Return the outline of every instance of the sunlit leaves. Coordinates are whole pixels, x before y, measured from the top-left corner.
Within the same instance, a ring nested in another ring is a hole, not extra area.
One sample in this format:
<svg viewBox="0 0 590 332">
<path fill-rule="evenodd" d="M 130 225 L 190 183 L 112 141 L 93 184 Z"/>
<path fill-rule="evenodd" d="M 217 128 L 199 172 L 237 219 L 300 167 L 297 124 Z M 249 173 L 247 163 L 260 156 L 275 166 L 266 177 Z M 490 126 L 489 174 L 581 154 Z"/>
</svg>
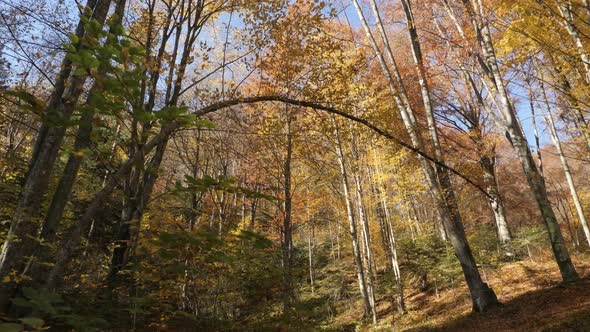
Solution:
<svg viewBox="0 0 590 332">
<path fill-rule="evenodd" d="M 242 187 L 240 187 L 235 179 L 222 177 L 215 178 L 207 175 L 201 178 L 195 178 L 186 174 L 185 179 L 185 183 L 177 182 L 175 188 L 175 193 L 190 192 L 203 192 L 211 190 L 215 190 L 224 191 L 230 193 L 239 193 L 244 195 L 247 197 L 273 200 L 277 198 L 269 195 L 267 195 Z"/>
</svg>

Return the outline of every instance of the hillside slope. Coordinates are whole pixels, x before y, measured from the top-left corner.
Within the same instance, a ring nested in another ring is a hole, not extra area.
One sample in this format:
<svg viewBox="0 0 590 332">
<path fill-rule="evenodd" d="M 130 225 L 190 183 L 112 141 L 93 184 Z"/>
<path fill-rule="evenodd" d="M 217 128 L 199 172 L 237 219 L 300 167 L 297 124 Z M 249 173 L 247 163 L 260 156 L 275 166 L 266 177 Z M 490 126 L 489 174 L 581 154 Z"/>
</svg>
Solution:
<svg viewBox="0 0 590 332">
<path fill-rule="evenodd" d="M 578 283 L 571 285 L 561 285 L 559 272 L 548 256 L 543 258 L 543 262 L 522 261 L 504 264 L 496 270 L 486 270 L 487 281 L 495 290 L 502 305 L 488 312 L 480 314 L 471 312 L 471 304 L 466 286 L 441 290 L 437 293 L 433 290 L 422 292 L 417 289 L 409 281 L 406 292 L 406 301 L 408 312 L 402 315 L 392 309 L 391 301 L 383 294 L 378 298 L 379 322 L 376 326 L 359 320 L 362 315 L 362 304 L 357 299 L 355 277 L 353 271 L 342 270 L 346 265 L 330 266 L 319 272 L 314 295 L 303 292 L 298 310 L 298 321 L 286 329 L 290 330 L 296 326 L 298 330 L 361 331 L 409 331 L 413 332 L 432 331 L 475 331 L 479 332 L 508 331 L 590 331 L 590 262 L 586 259 L 575 259 L 575 263 L 583 279 Z M 332 287 L 335 278 L 340 278 L 342 287 L 338 290 Z"/>
</svg>

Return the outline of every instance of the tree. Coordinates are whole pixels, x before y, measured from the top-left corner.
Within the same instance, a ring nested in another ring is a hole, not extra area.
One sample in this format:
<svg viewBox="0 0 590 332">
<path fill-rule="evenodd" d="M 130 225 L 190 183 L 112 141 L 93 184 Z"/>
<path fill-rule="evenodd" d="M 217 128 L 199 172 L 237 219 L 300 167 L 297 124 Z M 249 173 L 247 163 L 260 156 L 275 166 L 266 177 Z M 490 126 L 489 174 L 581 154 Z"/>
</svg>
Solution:
<svg viewBox="0 0 590 332">
<path fill-rule="evenodd" d="M 500 100 L 498 107 L 501 113 L 501 119 L 498 124 L 506 131 L 512 145 L 519 156 L 528 182 L 537 202 L 547 228 L 555 257 L 564 281 L 569 282 L 577 280 L 578 276 L 564 243 L 560 229 L 548 198 L 545 185 L 533 159 L 532 155 L 513 106 L 510 101 L 497 61 L 489 28 L 482 18 L 483 12 L 483 5 L 480 0 L 469 2 L 465 0 L 464 4 L 480 44 L 482 59 L 480 65 L 491 83 L 487 86 L 491 93 Z"/>
<path fill-rule="evenodd" d="M 492 289 L 487 286 L 482 280 L 467 241 L 457 206 L 456 199 L 452 189 L 449 176 L 445 169 L 439 167 L 435 169 L 423 158 L 421 163 L 438 208 L 438 212 L 442 220 L 444 226 L 463 268 L 465 278 L 471 292 L 474 311 L 484 311 L 497 304 L 497 299 Z M 373 10 L 382 39 L 385 51 L 389 59 L 389 63 L 392 67 L 391 71 L 368 26 L 358 2 L 354 3 L 368 38 L 378 58 L 384 73 L 388 80 L 391 91 L 413 146 L 420 150 L 424 150 L 424 143 L 418 135 L 416 127 L 416 118 L 408 100 L 407 94 L 398 69 L 383 26 L 380 22 L 379 14 L 376 4 L 372 2 Z M 435 158 L 441 163 L 440 151 L 436 152 L 436 141 L 435 129 L 433 126 L 430 135 L 435 151 Z"/>
</svg>

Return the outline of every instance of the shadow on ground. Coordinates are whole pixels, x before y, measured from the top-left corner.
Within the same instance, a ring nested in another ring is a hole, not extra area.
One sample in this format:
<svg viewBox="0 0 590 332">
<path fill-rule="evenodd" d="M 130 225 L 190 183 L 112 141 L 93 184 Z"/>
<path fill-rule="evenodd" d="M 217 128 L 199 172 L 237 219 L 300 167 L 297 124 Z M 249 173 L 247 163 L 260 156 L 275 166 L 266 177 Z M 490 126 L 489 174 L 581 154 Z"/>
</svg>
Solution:
<svg viewBox="0 0 590 332">
<path fill-rule="evenodd" d="M 496 331 L 519 331 L 567 332 L 590 331 L 590 278 L 586 278 L 575 284 L 569 285 L 561 285 L 529 292 L 516 297 L 485 313 L 472 313 L 446 323 L 441 327 L 436 328 L 424 327 L 404 330 L 414 332 L 437 331 L 475 331 L 479 332 Z"/>
</svg>

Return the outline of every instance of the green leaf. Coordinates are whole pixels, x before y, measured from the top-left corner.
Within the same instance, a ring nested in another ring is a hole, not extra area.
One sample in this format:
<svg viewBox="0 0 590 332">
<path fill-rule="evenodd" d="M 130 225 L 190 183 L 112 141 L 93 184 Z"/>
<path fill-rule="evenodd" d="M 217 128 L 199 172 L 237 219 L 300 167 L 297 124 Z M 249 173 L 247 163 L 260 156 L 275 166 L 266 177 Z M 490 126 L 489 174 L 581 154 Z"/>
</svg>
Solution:
<svg viewBox="0 0 590 332">
<path fill-rule="evenodd" d="M 97 35 L 101 30 L 102 28 L 101 22 L 100 24 L 96 19 L 92 19 L 89 23 L 89 26 L 86 28 Z"/>
<path fill-rule="evenodd" d="M 66 57 L 75 65 L 80 65 L 82 61 L 80 56 L 77 54 L 75 49 L 69 50 L 71 52 L 69 53 L 68 53 Z"/>
<path fill-rule="evenodd" d="M 216 124 L 214 122 L 204 119 L 200 119 L 198 118 L 194 120 L 195 125 L 198 127 L 208 128 L 211 129 L 216 128 Z"/>
<path fill-rule="evenodd" d="M 77 44 L 79 41 L 79 37 L 77 35 L 73 34 L 69 34 L 68 37 L 72 43 L 73 44 Z"/>
<path fill-rule="evenodd" d="M 77 76 L 83 76 L 87 75 L 87 71 L 86 68 L 82 67 L 79 68 L 78 68 L 74 71 L 74 75 Z"/>
<path fill-rule="evenodd" d="M 150 112 L 146 112 L 142 110 L 135 111 L 132 116 L 134 117 L 133 118 L 142 123 L 148 123 L 152 121 L 154 117 L 154 114 Z"/>
<path fill-rule="evenodd" d="M 5 91 L 4 94 L 15 97 L 23 101 L 29 105 L 35 112 L 36 113 L 38 113 L 43 110 L 44 106 L 44 102 L 39 99 L 33 95 L 23 90 L 16 90 L 14 91 Z"/>
</svg>

